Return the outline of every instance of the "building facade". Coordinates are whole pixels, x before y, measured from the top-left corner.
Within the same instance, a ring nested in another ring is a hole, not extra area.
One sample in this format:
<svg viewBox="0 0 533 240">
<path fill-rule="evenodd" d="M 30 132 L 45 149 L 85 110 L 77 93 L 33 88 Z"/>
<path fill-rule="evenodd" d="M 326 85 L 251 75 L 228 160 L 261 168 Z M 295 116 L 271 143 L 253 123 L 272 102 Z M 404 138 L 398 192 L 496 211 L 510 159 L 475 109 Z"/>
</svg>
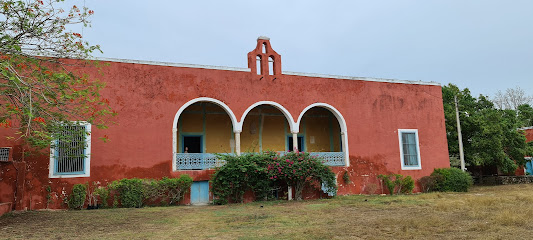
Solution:
<svg viewBox="0 0 533 240">
<path fill-rule="evenodd" d="M 126 60 L 102 59 L 110 65 L 99 69 L 89 66 L 74 69 L 107 83 L 102 92 L 118 115 L 114 118 L 115 124 L 104 130 L 96 129 L 80 122 L 79 130 L 91 132 L 86 139 L 80 138 L 80 143 L 88 143 L 84 159 L 62 159 L 60 146 L 45 153 L 22 158 L 20 146 L 4 138 L 0 139 L 0 147 L 11 147 L 13 161 L 0 162 L 0 203 L 11 202 L 16 209 L 60 208 L 62 194 L 69 191 L 73 184 L 97 181 L 104 183 L 123 178 L 150 178 L 175 177 L 186 173 L 195 180 L 191 193 L 184 198 L 184 203 L 201 203 L 211 200 L 208 181 L 216 166 L 222 164 L 213 153 L 237 154 L 270 150 L 282 152 L 297 149 L 324 158 L 338 176 L 338 194 L 381 193 L 382 189 L 376 175 L 395 173 L 412 176 L 415 180 L 431 174 L 434 168 L 449 167 L 441 87 L 438 83 L 311 74 L 282 71 L 281 56 L 273 50 L 268 38 L 259 37 L 256 48 L 247 54 L 248 68 L 239 68 Z M 46 204 L 49 185 L 54 204 Z M 342 177 L 345 172 L 350 176 L 350 183 L 343 182 Z M 107 143 L 98 139 L 106 135 Z"/>
<path fill-rule="evenodd" d="M 528 156 L 524 159 L 526 159 L 526 165 L 524 166 L 523 173 L 526 175 L 533 175 L 533 160 L 532 156 Z M 526 141 L 529 142 L 533 141 L 533 126 L 530 127 L 526 127 L 521 129 L 519 129 L 524 131 L 526 137 Z M 521 172 L 520 174 L 516 174 L 518 175 L 522 175 Z"/>
</svg>

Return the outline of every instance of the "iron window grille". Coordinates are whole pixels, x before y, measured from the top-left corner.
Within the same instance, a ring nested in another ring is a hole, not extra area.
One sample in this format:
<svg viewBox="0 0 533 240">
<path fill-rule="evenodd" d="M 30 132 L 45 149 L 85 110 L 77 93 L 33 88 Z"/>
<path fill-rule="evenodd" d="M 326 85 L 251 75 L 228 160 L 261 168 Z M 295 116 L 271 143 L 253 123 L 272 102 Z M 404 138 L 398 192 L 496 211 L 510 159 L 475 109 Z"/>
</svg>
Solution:
<svg viewBox="0 0 533 240">
<path fill-rule="evenodd" d="M 90 159 L 90 124 L 85 122 L 75 122 L 75 124 L 63 126 L 54 136 L 54 140 L 52 144 L 51 153 L 51 177 L 77 177 L 88 176 L 89 172 L 88 168 Z"/>
<path fill-rule="evenodd" d="M 1 147 L 0 150 L 0 162 L 7 162 L 12 161 L 11 152 L 12 147 Z"/>
</svg>

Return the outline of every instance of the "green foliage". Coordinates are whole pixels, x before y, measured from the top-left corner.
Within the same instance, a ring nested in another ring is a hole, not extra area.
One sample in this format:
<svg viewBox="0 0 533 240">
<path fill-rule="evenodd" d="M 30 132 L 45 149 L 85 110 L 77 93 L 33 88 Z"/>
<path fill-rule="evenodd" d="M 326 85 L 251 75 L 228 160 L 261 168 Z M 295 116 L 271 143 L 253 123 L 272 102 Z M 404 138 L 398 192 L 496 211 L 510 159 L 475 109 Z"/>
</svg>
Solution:
<svg viewBox="0 0 533 240">
<path fill-rule="evenodd" d="M 413 189 L 414 189 L 415 183 L 411 176 L 407 176 L 401 180 L 400 185 L 400 191 L 403 195 L 404 194 L 412 193 Z"/>
<path fill-rule="evenodd" d="M 442 175 L 431 175 L 429 176 L 425 176 L 421 178 L 418 180 L 421 187 L 421 191 L 424 192 L 430 192 L 435 191 L 437 182 L 441 182 L 443 177 Z"/>
<path fill-rule="evenodd" d="M 337 188 L 335 175 L 330 168 L 322 163 L 321 159 L 304 152 L 289 152 L 282 156 L 275 156 L 267 167 L 269 178 L 276 183 L 285 183 L 290 186 L 295 186 L 295 200 L 302 200 L 302 191 L 306 184 L 319 189 L 323 186 L 327 190 L 326 192 L 331 195 L 336 195 Z"/>
<path fill-rule="evenodd" d="M 473 185 L 473 180 L 469 173 L 463 171 L 457 168 L 442 168 L 440 169 L 435 169 L 431 175 L 432 176 L 436 177 L 435 187 L 434 190 L 436 191 L 440 191 L 447 192 L 445 191 L 462 192 L 467 192 L 469 188 Z"/>
<path fill-rule="evenodd" d="M 306 184 L 319 189 L 323 185 L 331 195 L 335 195 L 337 188 L 335 175 L 328 166 L 324 165 L 321 160 L 315 157 L 311 157 L 308 153 L 298 152 L 291 152 L 283 155 L 273 152 L 258 153 L 249 153 L 238 156 L 224 155 L 218 156 L 226 161 L 225 165 L 217 169 L 211 180 L 213 193 L 215 197 L 215 204 L 227 204 L 229 199 L 234 202 L 242 202 L 244 193 L 248 190 L 252 190 L 254 192 L 256 199 L 267 200 L 272 190 L 281 186 L 295 186 L 295 200 L 302 200 L 302 191 Z"/>
<path fill-rule="evenodd" d="M 108 188 L 102 186 L 98 186 L 95 190 L 94 188 L 94 194 L 97 196 L 99 196 L 101 204 L 101 207 L 108 207 L 108 202 L 110 191 Z"/>
<path fill-rule="evenodd" d="M 396 174 L 386 175 L 380 174 L 377 179 L 381 179 L 385 185 L 388 190 L 390 195 L 402 193 L 403 194 L 412 193 L 412 192 L 414 188 L 414 181 L 410 176 L 402 177 L 404 176 L 400 174 Z"/>
<path fill-rule="evenodd" d="M 52 197 L 52 190 L 50 185 L 47 185 L 45 188 L 47 193 L 46 198 L 47 202 L 46 200 L 46 208 L 48 209 L 49 204 L 53 202 Z"/>
<path fill-rule="evenodd" d="M 109 195 L 113 196 L 113 206 L 116 207 L 120 206 L 129 208 L 136 207 L 143 207 L 147 202 L 158 203 L 164 205 L 170 205 L 179 203 L 183 198 L 184 194 L 189 191 L 190 188 L 193 181 L 189 175 L 184 174 L 177 178 L 171 178 L 165 177 L 161 180 L 149 179 L 140 179 L 136 178 L 130 179 L 124 179 L 112 182 L 106 190 L 102 190 L 106 195 L 100 195 L 102 200 L 106 202 Z"/>
<path fill-rule="evenodd" d="M 185 193 L 188 192 L 192 184 L 193 180 L 190 176 L 184 174 L 177 178 L 169 178 L 165 177 L 159 181 L 159 185 L 160 185 L 163 193 L 166 193 L 167 196 L 163 195 L 165 201 L 170 205 L 180 202 L 183 198 Z"/>
<path fill-rule="evenodd" d="M 142 207 L 143 203 L 143 199 L 145 188 L 143 184 L 143 180 L 136 178 L 130 179 L 123 179 L 118 181 L 114 181 L 112 184 L 113 188 L 118 192 L 118 198 L 120 202 L 123 207 L 129 208 L 138 207 L 136 208 Z"/>
<path fill-rule="evenodd" d="M 193 181 L 191 177 L 185 174 L 180 176 L 180 178 L 171 178 L 165 177 L 160 180 L 148 179 L 143 179 L 143 185 L 144 189 L 143 196 L 143 202 L 145 203 L 148 201 L 155 202 L 159 202 L 165 205 L 170 205 L 178 203 L 182 200 L 184 195 L 189 189 Z"/>
<path fill-rule="evenodd" d="M 350 177 L 348 171 L 346 171 L 343 173 L 343 177 L 342 177 L 345 184 L 350 184 L 351 182 Z"/>
<path fill-rule="evenodd" d="M 86 76 L 75 74 L 75 66 L 87 65 L 85 61 L 80 60 L 76 63 L 65 58 L 76 59 L 87 59 L 93 51 L 99 51 L 99 47 L 89 45 L 79 33 L 68 31 L 68 25 L 82 24 L 88 26 L 88 17 L 94 13 L 90 9 L 74 7 L 65 10 L 61 8 L 61 0 L 28 1 L 16 0 L 0 0 L 0 103 L 0 127 L 12 128 L 15 135 L 9 138 L 19 138 L 32 147 L 45 148 L 49 146 L 52 138 L 62 135 L 58 134 L 66 129 L 70 130 L 71 120 L 81 119 L 101 128 L 106 127 L 109 117 L 115 114 L 109 106 L 109 101 L 101 97 L 99 92 L 105 85 L 95 79 L 90 79 Z"/>
<path fill-rule="evenodd" d="M 86 198 L 86 185 L 84 184 L 75 184 L 73 187 L 72 192 L 69 196 L 67 202 L 69 209 L 80 209 L 84 206 Z"/>
<path fill-rule="evenodd" d="M 240 156 L 222 154 L 218 157 L 226 161 L 226 164 L 216 170 L 211 179 L 213 194 L 215 198 L 215 204 L 227 204 L 229 199 L 233 202 L 242 202 L 244 194 L 247 190 L 251 190 L 254 192 L 257 199 L 267 199 L 273 184 L 267 178 L 266 167 L 271 158 L 275 157 L 275 153 L 271 152 L 258 153 L 260 154 L 250 153 L 245 153 Z"/>
<path fill-rule="evenodd" d="M 460 114 L 465 160 L 467 166 L 495 166 L 504 172 L 511 173 L 515 171 L 517 167 L 525 165 L 524 156 L 528 155 L 533 153 L 533 148 L 526 143 L 525 135 L 516 129 L 531 124 L 531 116 L 533 116 L 533 109 L 528 105 L 520 105 L 517 110 L 503 110 L 495 108 L 493 103 L 485 96 L 481 95 L 477 98 L 472 97 L 468 89 L 461 90 L 453 84 L 442 87 L 446 127 L 449 153 L 451 158 L 458 158 L 459 152 L 454 99 L 457 95 Z"/>
<path fill-rule="evenodd" d="M 378 174 L 378 179 L 381 179 L 385 185 L 388 190 L 390 195 L 393 195 L 395 192 L 396 184 L 399 174 L 387 175 L 380 174 L 379 176 Z M 390 179 L 394 176 L 395 180 Z"/>
<path fill-rule="evenodd" d="M 533 107 L 527 104 L 523 104 L 523 105 L 518 106 L 517 113 L 518 111 L 518 118 L 521 124 L 521 127 L 526 127 L 533 126 Z"/>
</svg>

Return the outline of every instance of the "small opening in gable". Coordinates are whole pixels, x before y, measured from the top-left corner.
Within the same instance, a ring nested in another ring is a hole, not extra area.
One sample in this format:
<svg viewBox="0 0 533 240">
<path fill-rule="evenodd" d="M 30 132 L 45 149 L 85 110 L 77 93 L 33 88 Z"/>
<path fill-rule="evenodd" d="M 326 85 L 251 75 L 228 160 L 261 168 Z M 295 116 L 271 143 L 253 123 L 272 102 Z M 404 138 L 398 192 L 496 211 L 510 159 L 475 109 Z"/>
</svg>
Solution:
<svg viewBox="0 0 533 240">
<path fill-rule="evenodd" d="M 269 75 L 274 75 L 274 61 L 273 57 L 269 57 L 268 59 Z"/>
<path fill-rule="evenodd" d="M 261 75 L 261 56 L 258 55 L 256 58 L 256 65 L 257 75 Z"/>
<path fill-rule="evenodd" d="M 266 43 L 263 43 L 262 48 L 262 53 L 266 53 Z"/>
</svg>

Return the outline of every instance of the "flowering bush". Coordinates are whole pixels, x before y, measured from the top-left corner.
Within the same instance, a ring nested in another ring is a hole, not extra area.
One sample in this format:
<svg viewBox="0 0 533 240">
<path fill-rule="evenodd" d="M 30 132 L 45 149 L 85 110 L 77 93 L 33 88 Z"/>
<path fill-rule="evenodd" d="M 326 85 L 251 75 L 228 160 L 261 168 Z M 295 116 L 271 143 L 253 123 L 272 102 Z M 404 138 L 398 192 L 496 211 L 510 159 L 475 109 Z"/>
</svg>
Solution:
<svg viewBox="0 0 533 240">
<path fill-rule="evenodd" d="M 302 200 L 302 191 L 306 184 L 319 188 L 323 185 L 327 190 L 328 193 L 334 193 L 331 195 L 335 195 L 337 189 L 335 175 L 330 168 L 322 163 L 321 159 L 304 152 L 294 152 L 290 152 L 281 156 L 279 155 L 273 157 L 267 168 L 269 179 L 275 182 L 283 182 L 290 186 L 295 186 L 295 200 Z"/>
<path fill-rule="evenodd" d="M 256 199 L 267 200 L 274 189 L 280 186 L 295 186 L 295 200 L 302 200 L 302 191 L 306 184 L 319 188 L 324 186 L 329 194 L 335 195 L 337 189 L 335 175 L 330 168 L 324 165 L 320 159 L 303 152 L 293 152 L 282 155 L 274 152 L 266 152 L 258 154 L 252 153 L 244 154 L 240 156 L 220 155 L 219 157 L 226 160 L 226 164 L 218 169 L 212 177 L 212 189 L 215 199 L 215 204 L 226 204 L 230 198 L 234 202 L 242 202 L 244 194 L 248 189 L 254 192 Z"/>
<path fill-rule="evenodd" d="M 276 153 L 270 152 L 258 153 L 260 154 L 250 153 L 245 153 L 240 156 L 224 155 L 219 155 L 218 157 L 226 161 L 226 164 L 218 169 L 212 177 L 212 190 L 215 197 L 215 204 L 227 204 L 229 198 L 234 202 L 243 202 L 243 197 L 245 192 L 250 189 L 254 192 L 257 199 L 267 199 L 271 189 L 271 183 L 268 179 L 266 169 L 267 164 Z"/>
</svg>

